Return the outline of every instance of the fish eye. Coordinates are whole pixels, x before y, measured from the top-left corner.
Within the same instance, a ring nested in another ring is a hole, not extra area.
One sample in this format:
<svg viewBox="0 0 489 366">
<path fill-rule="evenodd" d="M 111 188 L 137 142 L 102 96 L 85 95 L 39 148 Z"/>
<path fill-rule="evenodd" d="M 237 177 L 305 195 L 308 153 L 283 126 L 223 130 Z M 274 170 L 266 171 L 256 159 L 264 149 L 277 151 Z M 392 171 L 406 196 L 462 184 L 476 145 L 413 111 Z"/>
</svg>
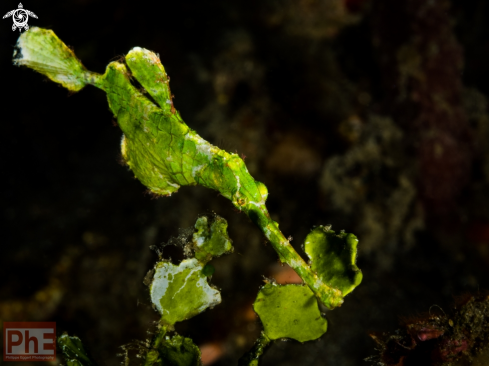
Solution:
<svg viewBox="0 0 489 366">
<path fill-rule="evenodd" d="M 246 203 L 246 199 L 244 198 L 239 198 L 237 201 L 238 205 L 242 206 Z"/>
</svg>

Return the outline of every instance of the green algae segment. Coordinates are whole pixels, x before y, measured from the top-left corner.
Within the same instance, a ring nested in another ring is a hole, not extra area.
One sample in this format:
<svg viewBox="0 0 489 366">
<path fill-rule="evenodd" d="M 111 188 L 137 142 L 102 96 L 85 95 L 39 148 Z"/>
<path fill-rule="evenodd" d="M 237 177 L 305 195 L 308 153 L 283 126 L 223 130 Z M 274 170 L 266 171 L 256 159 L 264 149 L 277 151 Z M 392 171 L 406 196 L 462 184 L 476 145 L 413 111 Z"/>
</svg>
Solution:
<svg viewBox="0 0 489 366">
<path fill-rule="evenodd" d="M 279 259 L 292 267 L 320 300 L 330 309 L 342 304 L 344 295 L 340 289 L 326 283 L 297 253 L 279 229 L 278 224 L 271 219 L 265 204 L 268 194 L 266 186 L 253 178 L 249 173 L 243 160 L 236 154 L 231 154 L 212 145 L 187 126 L 174 108 L 167 74 L 157 55 L 150 51 L 136 47 L 125 56 L 126 63 L 111 62 L 103 75 L 87 71 L 69 48 L 50 30 L 32 28 L 20 36 L 14 56 L 14 63 L 32 68 L 72 91 L 79 91 L 88 83 L 106 91 L 109 105 L 123 133 L 121 148 L 124 159 L 135 175 L 155 195 L 170 195 L 185 185 L 201 185 L 215 190 L 230 200 L 237 209 L 246 213 L 254 223 L 258 225 L 279 255 Z M 140 90 L 132 85 L 135 79 L 145 90 Z"/>
<path fill-rule="evenodd" d="M 273 340 L 284 338 L 294 339 L 300 342 L 314 340 L 322 336 L 327 331 L 327 321 L 321 315 L 318 305 L 317 300 L 312 292 L 307 286 L 291 284 L 287 285 L 280 285 L 269 283 L 261 288 L 255 301 L 253 306 L 255 311 L 259 316 L 264 328 L 264 333 L 268 339 Z"/>
<path fill-rule="evenodd" d="M 178 266 L 166 261 L 158 262 L 156 266 L 153 282 L 150 287 L 151 300 L 161 315 L 161 323 L 168 326 L 171 326 L 178 322 L 186 320 L 200 313 L 210 307 L 212 308 L 221 302 L 221 296 L 219 291 L 209 286 L 206 275 L 203 271 L 204 267 L 196 258 L 183 260 Z"/>
<path fill-rule="evenodd" d="M 327 226 L 318 226 L 310 232 L 306 238 L 304 248 L 311 261 L 311 268 L 318 273 L 319 278 L 325 283 L 341 291 L 345 296 L 361 283 L 363 275 L 356 263 L 358 240 L 355 235 L 342 232 L 337 234 Z"/>
<path fill-rule="evenodd" d="M 150 349 L 145 356 L 144 366 L 202 366 L 200 349 L 195 345 L 191 339 L 179 335 L 167 336 L 165 328 L 161 328 Z"/>
<path fill-rule="evenodd" d="M 267 349 L 271 344 L 271 341 L 263 331 L 253 346 L 251 350 L 241 357 L 238 362 L 238 366 L 258 366 L 260 363 L 260 359 L 264 354 Z"/>
<path fill-rule="evenodd" d="M 179 265 L 175 265 L 168 261 L 163 260 L 156 263 L 153 277 L 150 287 L 150 294 L 152 302 L 161 315 L 161 324 L 171 329 L 175 323 L 186 320 L 204 311 L 217 305 L 221 302 L 221 296 L 219 291 L 208 284 L 208 278 L 213 274 L 214 268 L 208 263 L 211 259 L 233 251 L 232 242 L 227 233 L 227 221 L 217 215 L 211 218 L 204 216 L 198 218 L 195 225 L 195 230 L 189 247 L 195 252 L 195 258 L 184 259 Z"/>
<path fill-rule="evenodd" d="M 198 218 L 195 225 L 195 231 L 192 238 L 192 248 L 195 254 L 195 256 L 200 262 L 205 263 L 209 261 L 214 257 L 218 257 L 226 253 L 231 253 L 234 249 L 232 246 L 232 242 L 227 233 L 227 229 L 228 225 L 225 219 L 216 215 L 209 224 L 210 219 L 208 217 L 204 216 Z"/>
<path fill-rule="evenodd" d="M 66 366 L 95 366 L 95 363 L 90 359 L 85 350 L 81 341 L 78 337 L 74 336 L 69 336 L 65 333 L 58 337 L 57 340 L 58 346 L 61 350 L 65 358 Z"/>
</svg>

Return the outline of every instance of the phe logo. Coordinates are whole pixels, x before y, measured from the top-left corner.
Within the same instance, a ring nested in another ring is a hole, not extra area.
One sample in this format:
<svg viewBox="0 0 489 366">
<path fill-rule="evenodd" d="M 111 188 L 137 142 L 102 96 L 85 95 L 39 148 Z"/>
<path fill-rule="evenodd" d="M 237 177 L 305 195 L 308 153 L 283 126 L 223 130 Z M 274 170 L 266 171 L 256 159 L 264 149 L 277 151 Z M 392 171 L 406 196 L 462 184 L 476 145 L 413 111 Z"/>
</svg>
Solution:
<svg viewBox="0 0 489 366">
<path fill-rule="evenodd" d="M 3 361 L 56 361 L 56 322 L 3 322 L 3 348 L 4 350 Z"/>
</svg>

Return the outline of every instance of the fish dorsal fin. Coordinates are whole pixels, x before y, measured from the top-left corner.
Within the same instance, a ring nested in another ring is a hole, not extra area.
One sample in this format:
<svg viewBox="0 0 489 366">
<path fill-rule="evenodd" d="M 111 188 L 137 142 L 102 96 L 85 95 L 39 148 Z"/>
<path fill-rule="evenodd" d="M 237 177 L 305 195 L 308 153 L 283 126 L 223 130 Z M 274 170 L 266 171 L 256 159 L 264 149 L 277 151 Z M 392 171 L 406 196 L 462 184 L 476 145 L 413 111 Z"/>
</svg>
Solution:
<svg viewBox="0 0 489 366">
<path fill-rule="evenodd" d="M 154 53 L 148 50 L 138 47 L 131 50 L 126 56 L 125 60 L 133 76 L 144 88 L 164 112 L 168 112 L 175 113 L 172 100 L 172 97 L 169 85 L 169 79 L 163 66 L 158 56 Z"/>
</svg>

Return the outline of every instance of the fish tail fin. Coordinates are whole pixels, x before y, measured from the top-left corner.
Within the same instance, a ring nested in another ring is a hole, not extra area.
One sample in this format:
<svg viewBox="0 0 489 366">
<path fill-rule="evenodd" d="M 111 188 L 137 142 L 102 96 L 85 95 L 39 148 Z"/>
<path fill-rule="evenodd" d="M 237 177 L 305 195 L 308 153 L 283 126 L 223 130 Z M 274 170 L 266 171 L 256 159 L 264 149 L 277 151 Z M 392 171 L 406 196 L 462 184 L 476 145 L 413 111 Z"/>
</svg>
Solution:
<svg viewBox="0 0 489 366">
<path fill-rule="evenodd" d="M 55 34 L 52 30 L 33 27 L 21 35 L 17 42 L 13 57 L 13 63 L 18 66 L 26 66 L 46 76 L 53 81 L 74 92 L 81 90 L 87 84 L 95 84 L 100 75 L 87 70 L 77 58 L 71 49 L 64 44 Z"/>
</svg>

